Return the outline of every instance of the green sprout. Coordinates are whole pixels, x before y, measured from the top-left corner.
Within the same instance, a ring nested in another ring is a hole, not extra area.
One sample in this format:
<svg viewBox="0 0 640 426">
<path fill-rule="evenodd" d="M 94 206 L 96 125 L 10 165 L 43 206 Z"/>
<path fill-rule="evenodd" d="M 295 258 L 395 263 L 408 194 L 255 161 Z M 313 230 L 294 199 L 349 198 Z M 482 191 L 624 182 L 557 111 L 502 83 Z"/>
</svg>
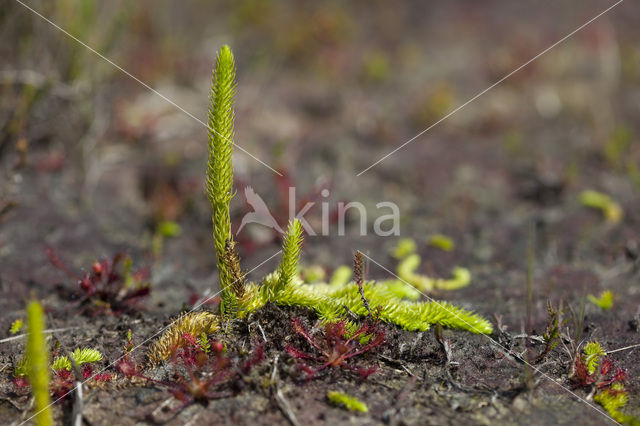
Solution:
<svg viewBox="0 0 640 426">
<path fill-rule="evenodd" d="M 585 190 L 580 195 L 580 201 L 584 206 L 600 210 L 607 222 L 614 224 L 620 222 L 624 214 L 621 206 L 609 196 L 605 194 L 592 190 Z"/>
<path fill-rule="evenodd" d="M 349 266 L 343 265 L 335 269 L 329 281 L 329 285 L 333 287 L 340 287 L 346 285 L 349 281 L 352 275 L 352 270 Z"/>
<path fill-rule="evenodd" d="M 614 296 L 613 292 L 608 290 L 604 291 L 597 297 L 593 295 L 589 294 L 587 297 L 589 301 L 604 310 L 608 310 L 612 308 L 614 301 Z"/>
<path fill-rule="evenodd" d="M 606 353 L 597 340 L 586 344 L 583 350 L 584 354 L 584 361 L 587 367 L 589 374 L 594 374 L 598 365 L 600 360 Z"/>
<path fill-rule="evenodd" d="M 336 391 L 328 391 L 327 397 L 332 404 L 339 406 L 351 411 L 368 412 L 368 408 L 366 404 L 354 397 L 342 392 Z"/>
<path fill-rule="evenodd" d="M 319 265 L 313 265 L 306 267 L 302 268 L 300 274 L 304 279 L 305 283 L 310 283 L 317 282 L 325 280 L 326 276 L 326 273 L 323 267 Z"/>
<path fill-rule="evenodd" d="M 415 253 L 409 255 L 401 261 L 397 268 L 397 274 L 400 279 L 410 284 L 418 290 L 424 292 L 431 291 L 435 289 L 446 290 L 455 290 L 468 286 L 471 280 L 471 274 L 468 269 L 461 267 L 455 267 L 452 271 L 452 279 L 446 279 L 432 278 L 425 275 L 415 273 L 421 262 L 421 257 Z"/>
<path fill-rule="evenodd" d="M 232 241 L 229 207 L 233 195 L 233 168 L 232 164 L 233 144 L 235 81 L 235 66 L 234 59 L 231 49 L 225 45 L 218 52 L 211 89 L 208 117 L 209 136 L 206 181 L 207 192 L 212 208 L 213 233 L 220 286 L 222 291 L 221 298 L 221 312 L 226 316 L 235 311 L 237 304 L 237 297 L 232 285 L 232 275 L 224 261 L 227 251 L 227 241 Z"/>
<path fill-rule="evenodd" d="M 428 243 L 431 246 L 439 248 L 444 251 L 450 252 L 455 248 L 455 244 L 453 240 L 447 236 L 440 234 L 435 234 L 430 237 Z"/>
<path fill-rule="evenodd" d="M 98 350 L 90 348 L 76 348 L 71 355 L 71 357 L 78 366 L 99 361 L 103 359 L 102 354 Z M 72 364 L 70 360 L 67 356 L 58 356 L 53 362 L 51 368 L 57 371 L 65 369 L 66 370 L 72 370 Z"/>
<path fill-rule="evenodd" d="M 152 252 L 156 258 L 160 257 L 163 251 L 164 243 L 165 239 L 170 238 L 177 237 L 181 234 L 182 230 L 179 224 L 173 221 L 161 221 L 157 226 L 152 238 L 151 245 Z"/>
<path fill-rule="evenodd" d="M 13 335 L 17 334 L 22 328 L 23 326 L 23 320 L 21 319 L 16 319 L 11 325 L 9 331 L 10 334 Z"/>
<path fill-rule="evenodd" d="M 412 239 L 408 238 L 403 238 L 398 242 L 396 246 L 392 251 L 392 256 L 397 259 L 403 259 L 415 252 L 417 250 L 417 246 L 416 242 Z"/>
<path fill-rule="evenodd" d="M 49 385 L 50 378 L 49 373 L 49 352 L 44 335 L 45 324 L 43 310 L 40 304 L 33 300 L 27 307 L 28 337 L 24 359 L 26 360 L 26 368 L 35 403 L 35 423 L 39 426 L 48 426 L 53 424 L 52 413 L 50 408 Z"/>
<path fill-rule="evenodd" d="M 281 291 L 286 287 L 290 285 L 297 272 L 302 242 L 302 228 L 299 220 L 295 219 L 290 222 L 283 245 L 283 257 L 278 269 L 279 276 L 276 287 L 273 290 L 275 294 Z"/>
<path fill-rule="evenodd" d="M 611 385 L 610 389 L 604 389 L 599 391 L 594 395 L 593 400 L 604 408 L 614 420 L 622 424 L 637 424 L 638 419 L 637 419 L 620 411 L 627 404 L 628 396 L 624 386 L 620 383 L 615 383 Z"/>
<path fill-rule="evenodd" d="M 211 347 L 206 333 L 202 332 L 199 336 L 198 339 L 198 343 L 202 351 L 206 353 L 210 353 Z"/>
</svg>

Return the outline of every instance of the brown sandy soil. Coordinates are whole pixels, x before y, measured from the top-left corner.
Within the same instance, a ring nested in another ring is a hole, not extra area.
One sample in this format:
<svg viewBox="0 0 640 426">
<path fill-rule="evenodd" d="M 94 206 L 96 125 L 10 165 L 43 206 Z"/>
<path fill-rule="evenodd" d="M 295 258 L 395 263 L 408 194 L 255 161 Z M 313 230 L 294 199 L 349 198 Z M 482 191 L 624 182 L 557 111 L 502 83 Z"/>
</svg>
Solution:
<svg viewBox="0 0 640 426">
<path fill-rule="evenodd" d="M 329 271 L 350 263 L 355 249 L 366 253 L 392 271 L 398 263 L 389 253 L 400 238 L 375 236 L 376 202 L 393 201 L 401 208 L 401 236 L 416 240 L 423 263 L 419 272 L 444 277 L 458 264 L 471 270 L 472 282 L 466 289 L 430 294 L 479 313 L 493 322 L 496 330 L 490 337 L 445 329 L 457 367 L 448 364 L 433 331 L 414 333 L 386 326 L 387 344 L 357 361 L 379 370 L 364 381 L 346 369 L 329 369 L 306 381 L 284 345 L 302 342 L 288 326 L 291 317 L 302 317 L 311 329 L 317 318 L 310 312 L 270 306 L 232 325 L 228 352 L 241 359 L 264 337 L 265 361 L 244 378 L 234 396 L 182 408 L 161 385 L 132 383 L 122 376 L 85 394 L 85 418 L 89 424 L 279 424 L 288 422 L 282 400 L 286 400 L 299 424 L 611 424 L 611 420 L 577 398 L 590 398 L 590 389 L 575 386 L 568 377 L 572 363 L 562 344 L 535 366 L 540 370 L 530 381 L 524 363 L 506 353 L 525 354 L 524 332 L 529 321 L 534 335 L 543 334 L 547 322 L 547 302 L 578 312 L 586 295 L 611 290 L 616 297 L 611 311 L 586 302 L 579 343 L 597 339 L 608 351 L 640 342 L 640 6 L 628 0 L 361 176 L 355 175 L 612 4 L 604 1 L 385 2 L 115 2 L 100 7 L 99 20 L 35 3 L 31 4 L 199 118 L 204 118 L 215 51 L 224 43 L 232 45 L 238 66 L 236 143 L 286 175 L 283 178 L 236 149 L 235 176 L 238 193 L 232 204 L 232 222 L 237 227 L 246 211 L 242 187 L 252 185 L 280 219 L 288 215 L 283 192 L 290 184 L 301 197 L 326 184 L 332 195 L 321 200 L 308 217 L 320 227 L 320 203 L 357 200 L 367 206 L 368 236 L 359 235 L 358 215 L 347 220 L 347 236 L 339 236 L 333 221 L 330 235 L 305 238 L 303 262 Z M 104 354 L 103 368 L 121 356 L 128 328 L 136 344 L 147 341 L 189 304 L 191 296 L 219 289 L 210 226 L 210 207 L 203 191 L 207 130 L 178 109 L 151 93 L 13 1 L 0 5 L 0 340 L 9 337 L 10 323 L 24 317 L 25 302 L 33 295 L 47 307 L 50 327 L 64 329 L 53 336 L 67 347 L 93 346 Z M 112 316 L 81 315 L 68 298 L 75 283 L 49 262 L 45 249 L 51 247 L 75 272 L 120 251 L 131 254 L 135 266 L 151 268 L 152 293 L 137 313 Z M 22 338 L 0 343 L 0 416 L 5 424 L 19 424 L 31 415 L 29 394 L 15 389 L 12 369 L 24 350 Z M 279 249 L 281 239 L 258 225 L 249 225 L 237 236 L 245 269 L 252 269 Z M 629 399 L 625 412 L 640 416 L 640 349 L 621 351 L 609 356 L 627 375 Z M 624 217 L 617 224 L 579 202 L 581 190 L 606 192 L 623 207 Z M 369 405 L 369 413 L 352 413 L 327 402 L 327 390 L 343 390 Z M 161 221 L 176 221 L 183 231 L 153 251 L 153 235 Z M 534 228 L 533 289 L 527 317 L 527 253 Z M 450 253 L 428 246 L 429 236 L 444 233 L 457 243 Z M 277 257 L 248 274 L 257 281 L 276 267 Z M 56 419 L 69 422 L 72 403 L 55 404 Z M 390 274 L 371 264 L 369 278 L 388 279 Z M 146 369 L 154 378 L 167 376 L 167 365 Z M 279 397 L 270 383 L 276 357 Z M 149 341 L 134 352 L 142 364 Z M 531 352 L 538 353 L 544 345 L 534 342 Z"/>
</svg>

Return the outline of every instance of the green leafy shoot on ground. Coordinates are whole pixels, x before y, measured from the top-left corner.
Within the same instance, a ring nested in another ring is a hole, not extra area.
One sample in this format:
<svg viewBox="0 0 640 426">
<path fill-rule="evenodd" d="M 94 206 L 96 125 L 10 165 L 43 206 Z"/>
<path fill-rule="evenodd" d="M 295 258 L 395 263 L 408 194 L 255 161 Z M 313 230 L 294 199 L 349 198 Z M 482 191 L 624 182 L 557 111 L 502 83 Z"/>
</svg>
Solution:
<svg viewBox="0 0 640 426">
<path fill-rule="evenodd" d="M 620 410 L 627 404 L 628 398 L 627 392 L 621 383 L 613 383 L 610 388 L 597 391 L 593 398 L 594 401 L 602 406 L 615 421 L 624 424 L 640 424 L 640 420 L 624 413 Z"/>
<path fill-rule="evenodd" d="M 610 165 L 615 168 L 619 168 L 627 156 L 628 158 L 628 149 L 632 146 L 634 139 L 633 131 L 627 126 L 618 126 L 604 146 L 603 148 L 603 152 Z"/>
<path fill-rule="evenodd" d="M 303 279 L 305 283 L 311 283 L 324 281 L 326 278 L 326 273 L 323 267 L 319 265 L 312 265 L 307 267 L 303 267 L 300 272 L 300 275 Z"/>
<path fill-rule="evenodd" d="M 589 374 L 593 374 L 598 366 L 601 358 L 606 354 L 604 350 L 601 346 L 598 341 L 594 341 L 589 343 L 583 348 L 584 356 L 584 361 L 587 367 Z"/>
<path fill-rule="evenodd" d="M 349 266 L 343 265 L 336 268 L 329 281 L 328 285 L 334 288 L 338 288 L 348 284 L 351 278 L 352 274 L 352 270 Z"/>
<path fill-rule="evenodd" d="M 50 404 L 49 385 L 50 381 L 49 368 L 49 352 L 44 334 L 45 324 L 43 309 L 37 301 L 31 301 L 27 308 L 28 334 L 26 350 L 24 358 L 26 360 L 26 368 L 35 403 L 35 423 L 39 426 L 48 426 L 53 424 Z"/>
<path fill-rule="evenodd" d="M 533 362 L 536 363 L 542 361 L 547 354 L 554 348 L 556 347 L 559 342 L 561 337 L 560 334 L 561 328 L 567 323 L 567 319 L 562 320 L 562 311 L 560 308 L 556 309 L 552 307 L 550 300 L 547 305 L 548 314 L 548 318 L 546 327 L 542 337 L 546 346 Z"/>
<path fill-rule="evenodd" d="M 216 255 L 222 293 L 220 315 L 204 312 L 193 312 L 182 316 L 169 327 L 150 349 L 149 360 L 154 363 L 168 358 L 175 349 L 184 346 L 184 333 L 199 336 L 201 332 L 210 333 L 220 330 L 221 321 L 243 318 L 270 303 L 285 306 L 298 306 L 313 309 L 324 323 L 342 321 L 354 313 L 364 318 L 370 314 L 362 301 L 360 290 L 366 295 L 371 307 L 378 310 L 380 320 L 397 325 L 407 330 L 427 330 L 433 324 L 487 334 L 492 332 L 492 324 L 480 316 L 446 302 L 420 301 L 420 291 L 435 289 L 456 289 L 468 285 L 471 278 L 469 271 L 463 268 L 454 268 L 452 280 L 433 279 L 414 273 L 420 263 L 420 257 L 413 253 L 416 249 L 415 242 L 409 239 L 402 240 L 395 252 L 396 257 L 403 259 L 401 280 L 363 281 L 361 289 L 350 281 L 351 271 L 345 267 L 339 267 L 328 282 L 305 283 L 298 272 L 302 238 L 302 227 L 298 220 L 291 221 L 284 237 L 282 260 L 277 269 L 258 282 L 245 282 L 244 275 L 240 268 L 240 260 L 235 251 L 230 229 L 229 204 L 233 195 L 232 141 L 233 135 L 233 99 L 235 92 L 235 68 L 231 50 L 225 45 L 219 52 L 214 74 L 209 115 L 209 153 L 206 181 L 207 193 L 212 206 L 212 217 Z"/>
<path fill-rule="evenodd" d="M 232 285 L 232 275 L 224 261 L 227 250 L 228 241 L 232 241 L 229 207 L 233 194 L 233 167 L 232 163 L 234 128 L 234 118 L 235 76 L 236 72 L 234 58 L 230 48 L 225 45 L 218 52 L 216 64 L 214 69 L 210 97 L 210 108 L 208 114 L 208 132 L 209 136 L 206 181 L 207 192 L 212 208 L 213 233 L 221 293 L 221 311 L 224 316 L 230 316 L 235 311 L 237 304 L 237 298 Z"/>
<path fill-rule="evenodd" d="M 302 227 L 299 220 L 295 219 L 289 223 L 283 246 L 283 255 L 282 260 L 278 268 L 279 277 L 273 289 L 269 289 L 274 295 L 280 292 L 290 285 L 297 272 L 302 242 Z"/>
<path fill-rule="evenodd" d="M 156 229 L 153 235 L 151 242 L 151 248 L 152 252 L 156 258 L 160 258 L 162 254 L 163 250 L 164 244 L 165 239 L 170 238 L 178 237 L 182 233 L 182 229 L 180 225 L 176 222 L 166 220 L 168 221 L 163 221 L 157 224 Z"/>
<path fill-rule="evenodd" d="M 621 206 L 608 195 L 592 190 L 586 190 L 580 193 L 580 201 L 584 206 L 600 210 L 606 221 L 613 224 L 618 223 L 623 219 L 623 211 Z"/>
<path fill-rule="evenodd" d="M 98 350 L 84 347 L 86 348 L 76 348 L 71 356 L 78 366 L 103 360 L 103 355 Z M 57 371 L 65 369 L 71 371 L 72 369 L 72 363 L 66 355 L 58 356 L 53 362 L 51 368 Z"/>
<path fill-rule="evenodd" d="M 197 339 L 199 347 L 204 353 L 209 354 L 211 350 L 210 342 L 209 341 L 206 333 L 202 332 Z"/>
<path fill-rule="evenodd" d="M 614 301 L 614 295 L 612 291 L 607 290 L 604 291 L 597 297 L 593 295 L 589 294 L 587 297 L 589 301 L 599 307 L 603 310 L 608 310 L 612 308 Z"/>
<path fill-rule="evenodd" d="M 21 319 L 15 319 L 17 320 L 13 321 L 10 327 L 9 332 L 11 335 L 15 335 L 16 334 L 22 329 L 23 325 L 23 320 Z"/>
<path fill-rule="evenodd" d="M 341 407 L 346 409 L 350 411 L 368 412 L 368 408 L 366 404 L 354 397 L 342 392 L 336 391 L 329 391 L 327 395 L 328 400 L 333 404 Z"/>
<path fill-rule="evenodd" d="M 417 246 L 416 242 L 412 239 L 408 238 L 402 238 L 397 244 L 392 251 L 392 256 L 397 259 L 403 259 L 412 254 L 417 250 Z"/>
<path fill-rule="evenodd" d="M 468 286 L 471 281 L 471 274 L 468 269 L 461 267 L 455 267 L 452 271 L 452 278 L 448 279 L 432 278 L 415 272 L 421 264 L 421 257 L 414 253 L 403 259 L 398 266 L 396 271 L 401 280 L 406 281 L 420 291 L 425 292 L 436 290 L 456 290 Z"/>
<path fill-rule="evenodd" d="M 468 286 L 471 281 L 471 274 L 468 269 L 461 267 L 457 267 L 453 268 L 452 273 L 453 277 L 449 279 L 432 278 L 415 272 L 419 267 L 422 261 L 420 256 L 416 253 L 417 245 L 412 239 L 406 238 L 400 240 L 392 252 L 392 256 L 400 260 L 396 271 L 401 283 L 407 285 L 401 281 L 404 281 L 408 283 L 420 292 L 427 292 L 435 290 L 456 290 Z M 450 241 L 451 245 L 447 245 L 446 239 L 449 238 L 442 235 L 437 235 L 431 238 L 435 238 L 444 244 L 444 250 L 453 249 L 453 241 Z"/>
<path fill-rule="evenodd" d="M 455 244 L 453 240 L 449 237 L 445 235 L 439 234 L 435 234 L 430 237 L 428 243 L 431 246 L 439 248 L 444 251 L 450 252 L 455 248 Z"/>
</svg>

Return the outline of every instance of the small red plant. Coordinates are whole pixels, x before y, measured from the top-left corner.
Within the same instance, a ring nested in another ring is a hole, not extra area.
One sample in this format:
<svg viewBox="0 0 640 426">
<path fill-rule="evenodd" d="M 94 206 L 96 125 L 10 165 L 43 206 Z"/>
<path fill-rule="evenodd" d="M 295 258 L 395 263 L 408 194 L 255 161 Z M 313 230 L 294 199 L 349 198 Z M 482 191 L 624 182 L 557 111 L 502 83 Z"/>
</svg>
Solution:
<svg viewBox="0 0 640 426">
<path fill-rule="evenodd" d="M 55 398 L 66 398 L 73 389 L 77 380 L 73 372 L 66 369 L 54 370 L 54 372 L 51 380 L 51 389 Z M 108 373 L 93 374 L 93 368 L 89 365 L 84 365 L 81 370 L 82 378 L 83 381 L 91 381 L 96 384 L 99 383 L 105 383 L 112 380 L 112 375 Z"/>
<path fill-rule="evenodd" d="M 309 379 L 326 367 L 345 367 L 358 373 L 364 379 L 376 371 L 376 367 L 362 368 L 353 366 L 348 361 L 353 358 L 370 351 L 384 344 L 385 340 L 384 332 L 376 325 L 364 324 L 352 332 L 347 329 L 347 323 L 343 321 L 325 324 L 325 338 L 314 340 L 304 328 L 297 318 L 291 321 L 295 332 L 304 338 L 319 355 L 312 355 L 291 346 L 286 347 L 287 353 L 297 359 L 301 360 L 301 367 L 307 374 Z M 307 364 L 306 360 L 312 361 L 318 366 L 312 367 Z"/>
<path fill-rule="evenodd" d="M 179 348 L 174 348 L 170 361 L 173 367 L 173 373 L 172 380 L 162 381 L 146 377 L 127 355 L 117 364 L 117 370 L 128 377 L 138 377 L 168 389 L 175 398 L 183 403 L 182 408 L 196 402 L 206 406 L 211 399 L 218 399 L 234 395 L 242 388 L 242 377 L 250 372 L 252 368 L 262 362 L 264 354 L 261 344 L 257 346 L 248 360 L 241 364 L 234 363 L 233 359 L 225 355 L 224 345 L 220 342 L 207 339 L 204 335 L 198 338 L 185 332 L 183 339 L 188 344 Z"/>
<path fill-rule="evenodd" d="M 614 367 L 614 362 L 606 358 L 602 359 L 599 366 L 593 373 L 589 373 L 588 365 L 581 357 L 577 357 L 575 363 L 575 373 L 574 380 L 578 385 L 583 387 L 594 386 L 598 389 L 609 388 L 612 384 L 621 382 L 626 378 L 627 374 L 625 370 L 618 368 L 613 373 Z"/>
<path fill-rule="evenodd" d="M 64 272 L 78 283 L 78 289 L 70 296 L 75 300 L 74 303 L 81 307 L 82 313 L 89 313 L 93 315 L 102 314 L 111 314 L 132 313 L 140 309 L 139 303 L 141 299 L 149 295 L 150 291 L 150 284 L 148 280 L 150 275 L 149 269 L 145 268 L 135 271 L 131 271 L 131 258 L 119 252 L 110 260 L 95 261 L 90 269 L 82 277 L 75 274 L 57 257 L 52 249 L 47 249 L 47 253 L 52 264 Z"/>
</svg>

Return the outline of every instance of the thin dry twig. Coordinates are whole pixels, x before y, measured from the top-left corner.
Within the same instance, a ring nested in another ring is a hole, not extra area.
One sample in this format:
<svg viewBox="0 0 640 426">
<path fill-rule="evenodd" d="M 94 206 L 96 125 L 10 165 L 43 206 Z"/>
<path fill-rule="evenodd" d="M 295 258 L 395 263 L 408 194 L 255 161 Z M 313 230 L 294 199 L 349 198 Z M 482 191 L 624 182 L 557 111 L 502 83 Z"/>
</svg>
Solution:
<svg viewBox="0 0 640 426">
<path fill-rule="evenodd" d="M 279 358 L 278 354 L 274 359 L 272 372 L 271 375 L 271 385 L 272 395 L 278 407 L 286 419 L 290 422 L 292 426 L 301 426 L 297 419 L 293 411 L 291 406 L 281 391 L 278 386 L 277 377 L 277 365 Z"/>
<path fill-rule="evenodd" d="M 50 334 L 72 330 L 81 328 L 82 327 L 75 326 L 73 327 L 62 328 L 56 329 L 48 329 L 43 331 L 44 334 Z M 20 339 L 29 335 L 29 333 L 26 333 L 22 334 L 10 337 L 0 340 L 0 344 Z"/>
</svg>

